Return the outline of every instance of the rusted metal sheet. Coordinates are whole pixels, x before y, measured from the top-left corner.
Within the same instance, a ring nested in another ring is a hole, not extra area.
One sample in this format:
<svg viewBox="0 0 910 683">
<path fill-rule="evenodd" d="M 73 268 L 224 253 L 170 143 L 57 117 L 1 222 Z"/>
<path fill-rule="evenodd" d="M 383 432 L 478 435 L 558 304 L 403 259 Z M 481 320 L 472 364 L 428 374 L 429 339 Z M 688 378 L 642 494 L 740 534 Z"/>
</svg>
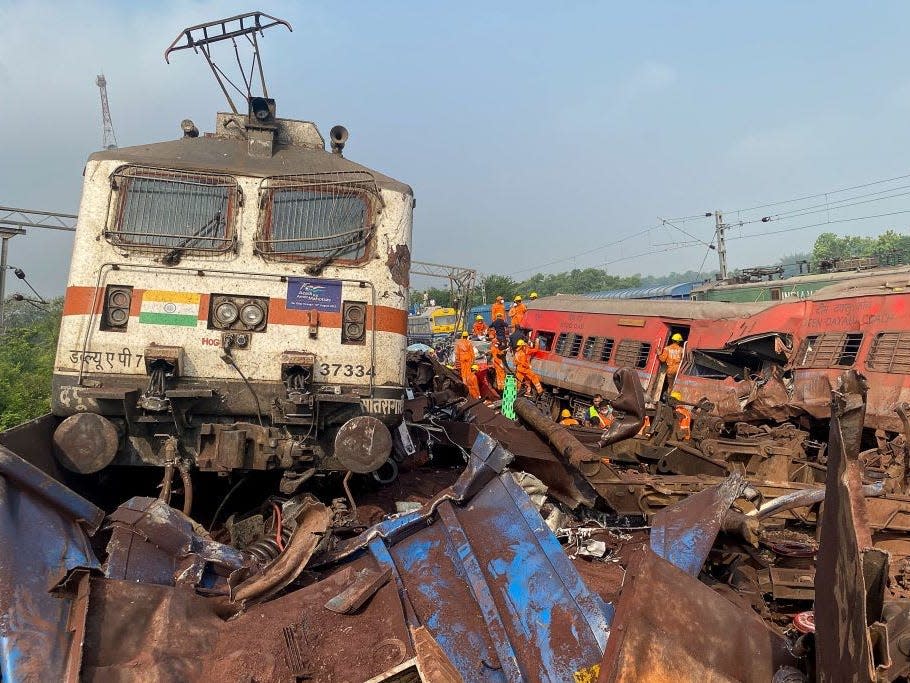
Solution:
<svg viewBox="0 0 910 683">
<path fill-rule="evenodd" d="M 446 422 L 446 429 L 455 439 L 457 434 L 463 434 L 462 444 L 467 447 L 475 441 L 478 431 L 483 432 L 497 441 L 514 456 L 512 467 L 529 473 L 546 482 L 551 496 L 573 509 L 580 505 L 593 506 L 597 495 L 578 473 L 564 464 L 537 434 L 522 427 L 480 402 L 464 412 L 466 423 Z"/>
<path fill-rule="evenodd" d="M 622 367 L 613 374 L 613 381 L 619 394 L 612 402 L 614 410 L 623 415 L 614 421 L 609 430 L 601 440 L 601 447 L 628 439 L 636 435 L 644 424 L 645 406 L 644 395 L 640 381 L 636 372 L 630 368 Z"/>
<path fill-rule="evenodd" d="M 650 547 L 654 553 L 670 562 L 695 578 L 701 570 L 733 501 L 741 495 L 746 486 L 745 480 L 739 474 L 734 474 L 720 484 L 703 490 L 657 512 L 651 520 Z"/>
<path fill-rule="evenodd" d="M 797 663 L 788 653 L 785 640 L 770 630 L 754 612 L 740 608 L 675 566 L 645 549 L 641 549 L 629 560 L 623 589 L 616 604 L 611 634 L 600 669 L 599 683 L 654 681 L 750 681 L 768 683 L 779 668 Z"/>
<path fill-rule="evenodd" d="M 0 679 L 11 682 L 76 680 L 71 676 L 79 669 L 84 623 L 87 572 L 100 566 L 92 551 L 88 536 L 96 530 L 103 517 L 102 511 L 4 447 L 0 447 L 0 594 Z"/>
<path fill-rule="evenodd" d="M 503 469 L 512 456 L 485 435 L 479 435 L 466 470 L 456 483 L 418 511 L 382 523 L 341 547 L 331 558 L 336 562 L 367 550 L 381 566 L 391 569 L 412 626 L 425 626 L 464 680 L 528 680 L 559 681 L 572 680 L 574 673 L 598 662 L 608 635 L 612 609 L 595 594 L 590 592 L 524 492 Z"/>
<path fill-rule="evenodd" d="M 882 639 L 868 627 L 880 621 L 888 570 L 888 553 L 873 547 L 871 531 L 866 514 L 866 501 L 862 494 L 862 468 L 859 458 L 865 409 L 866 387 L 865 378 L 853 371 L 847 371 L 842 377 L 832 399 L 826 501 L 822 515 L 815 584 L 816 646 L 816 665 L 819 681 L 874 681 L 878 670 L 888 667 L 887 655 L 876 648 L 875 643 Z"/>
<path fill-rule="evenodd" d="M 210 592 L 227 594 L 227 578 L 242 568 L 247 562 L 240 551 L 199 534 L 192 519 L 158 499 L 135 497 L 125 502 L 109 516 L 107 526 L 111 532 L 104 569 L 106 578 L 163 585 L 205 586 Z"/>
<path fill-rule="evenodd" d="M 83 675 L 86 681 L 331 680 L 390 680 L 415 667 L 427 681 L 564 681 L 600 662 L 609 633 L 612 608 L 587 587 L 527 496 L 505 469 L 512 456 L 486 435 L 479 435 L 460 479 L 417 511 L 390 518 L 315 558 L 318 564 L 310 568 L 315 582 L 252 606 L 228 621 L 223 620 L 224 599 L 199 596 L 200 587 L 107 579 L 93 581 Z M 172 554 L 186 554 L 185 542 L 169 544 Z M 140 542 L 137 523 L 129 529 Z M 169 522 L 181 520 L 175 511 Z"/>
</svg>

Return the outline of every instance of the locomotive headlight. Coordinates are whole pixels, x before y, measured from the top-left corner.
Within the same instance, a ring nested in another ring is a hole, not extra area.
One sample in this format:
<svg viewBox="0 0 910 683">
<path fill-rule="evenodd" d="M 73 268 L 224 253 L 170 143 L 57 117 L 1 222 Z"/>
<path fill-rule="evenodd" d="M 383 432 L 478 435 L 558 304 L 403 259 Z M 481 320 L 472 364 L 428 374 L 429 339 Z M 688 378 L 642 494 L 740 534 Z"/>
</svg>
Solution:
<svg viewBox="0 0 910 683">
<path fill-rule="evenodd" d="M 226 327 L 231 325 L 237 321 L 240 313 L 236 304 L 231 301 L 223 301 L 217 305 L 214 312 L 214 316 L 219 325 Z"/>
<path fill-rule="evenodd" d="M 256 327 L 264 321 L 265 314 L 262 308 L 255 304 L 247 304 L 240 310 L 240 316 L 243 323 L 249 327 Z"/>
</svg>

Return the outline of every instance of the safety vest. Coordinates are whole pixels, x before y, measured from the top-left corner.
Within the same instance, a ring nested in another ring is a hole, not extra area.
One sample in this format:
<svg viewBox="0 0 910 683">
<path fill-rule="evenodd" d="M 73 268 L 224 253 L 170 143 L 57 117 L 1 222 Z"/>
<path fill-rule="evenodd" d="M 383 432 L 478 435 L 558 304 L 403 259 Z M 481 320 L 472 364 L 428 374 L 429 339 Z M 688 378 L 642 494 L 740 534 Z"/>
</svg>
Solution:
<svg viewBox="0 0 910 683">
<path fill-rule="evenodd" d="M 589 422 L 595 420 L 599 423 L 600 427 L 604 429 L 608 426 L 607 422 L 601 414 L 597 407 L 592 404 L 588 409 Z"/>
</svg>

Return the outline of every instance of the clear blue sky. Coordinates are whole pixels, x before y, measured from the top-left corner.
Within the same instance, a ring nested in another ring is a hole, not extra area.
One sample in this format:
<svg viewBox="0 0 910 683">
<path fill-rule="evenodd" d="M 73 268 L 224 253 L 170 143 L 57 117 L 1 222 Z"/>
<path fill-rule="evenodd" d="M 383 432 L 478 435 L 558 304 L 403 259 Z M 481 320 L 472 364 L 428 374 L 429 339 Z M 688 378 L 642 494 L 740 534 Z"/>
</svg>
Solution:
<svg viewBox="0 0 910 683">
<path fill-rule="evenodd" d="M 742 208 L 908 174 L 910 100 L 909 47 L 902 28 L 910 24 L 910 3 L 746 3 L 328 2 L 262 3 L 259 9 L 289 19 L 295 32 L 274 32 L 263 39 L 265 65 L 280 115 L 317 121 L 324 134 L 336 122 L 350 128 L 346 156 L 411 184 L 416 194 L 414 258 L 476 267 L 484 272 L 529 274 L 540 263 L 549 271 L 603 264 L 614 274 L 655 273 L 700 267 L 705 247 L 663 251 L 690 238 L 667 226 L 623 242 L 617 240 L 666 219 L 721 209 L 732 222 L 825 202 L 824 198 L 748 212 Z M 121 146 L 177 137 L 180 119 L 189 117 L 207 131 L 224 102 L 200 57 L 182 52 L 166 66 L 161 53 L 183 26 L 253 8 L 237 2 L 67 2 L 0 2 L 0 77 L 4 93 L 0 204 L 76 211 L 85 156 L 100 146 L 100 113 L 94 76 L 103 69 L 108 79 L 115 127 Z M 729 241 L 731 267 L 773 262 L 782 255 L 809 248 L 819 231 L 874 234 L 887 227 L 906 228 L 910 213 Z M 70 243 L 58 234 L 32 233 L 11 243 L 11 262 L 24 267 L 46 295 L 63 291 Z M 910 209 L 910 195 L 731 230 L 731 236 Z M 700 240 L 711 241 L 713 219 L 677 223 Z M 910 186 L 910 178 L 827 197 L 830 201 L 886 189 Z"/>
</svg>

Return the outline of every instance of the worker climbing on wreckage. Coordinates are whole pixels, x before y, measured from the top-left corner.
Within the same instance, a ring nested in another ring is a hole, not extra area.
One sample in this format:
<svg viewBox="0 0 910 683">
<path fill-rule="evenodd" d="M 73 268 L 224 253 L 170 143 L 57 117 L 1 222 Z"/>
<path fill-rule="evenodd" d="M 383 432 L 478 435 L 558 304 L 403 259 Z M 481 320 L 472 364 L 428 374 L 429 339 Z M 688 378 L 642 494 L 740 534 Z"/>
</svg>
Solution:
<svg viewBox="0 0 910 683">
<path fill-rule="evenodd" d="M 691 430 L 692 414 L 690 408 L 684 404 L 682 394 L 678 391 L 672 391 L 667 402 L 670 407 L 673 408 L 676 419 L 676 430 L 679 437 L 683 440 L 687 441 L 691 439 Z"/>
<path fill-rule="evenodd" d="M 472 327 L 472 334 L 475 338 L 479 339 L 483 339 L 486 334 L 486 326 L 483 317 L 480 315 L 476 315 L 475 320 Z"/>
<path fill-rule="evenodd" d="M 658 357 L 661 363 L 665 364 L 666 368 L 666 385 L 668 390 L 672 389 L 683 358 L 684 350 L 682 345 L 683 341 L 682 335 L 678 332 L 671 335 L 670 343 L 660 352 Z"/>
<path fill-rule="evenodd" d="M 476 364 L 472 364 L 469 369 L 469 372 L 465 381 L 466 386 L 470 397 L 477 399 L 481 398 L 478 379 L 477 378 L 477 373 L 480 367 Z"/>
<path fill-rule="evenodd" d="M 468 338 L 468 331 L 463 331 L 460 339 L 456 341 L 454 350 L 455 358 L 455 366 L 458 368 L 462 382 L 467 386 L 470 383 L 468 377 L 471 376 L 471 367 L 474 363 L 475 355 L 475 350 L 473 345 Z"/>
<path fill-rule="evenodd" d="M 516 344 L 516 348 L 514 356 L 516 376 L 520 391 L 522 386 L 527 382 L 528 386 L 526 391 L 526 395 L 531 395 L 531 387 L 538 395 L 542 394 L 543 390 L 538 376 L 533 371 L 531 367 L 531 352 L 525 339 L 519 339 Z"/>
</svg>

